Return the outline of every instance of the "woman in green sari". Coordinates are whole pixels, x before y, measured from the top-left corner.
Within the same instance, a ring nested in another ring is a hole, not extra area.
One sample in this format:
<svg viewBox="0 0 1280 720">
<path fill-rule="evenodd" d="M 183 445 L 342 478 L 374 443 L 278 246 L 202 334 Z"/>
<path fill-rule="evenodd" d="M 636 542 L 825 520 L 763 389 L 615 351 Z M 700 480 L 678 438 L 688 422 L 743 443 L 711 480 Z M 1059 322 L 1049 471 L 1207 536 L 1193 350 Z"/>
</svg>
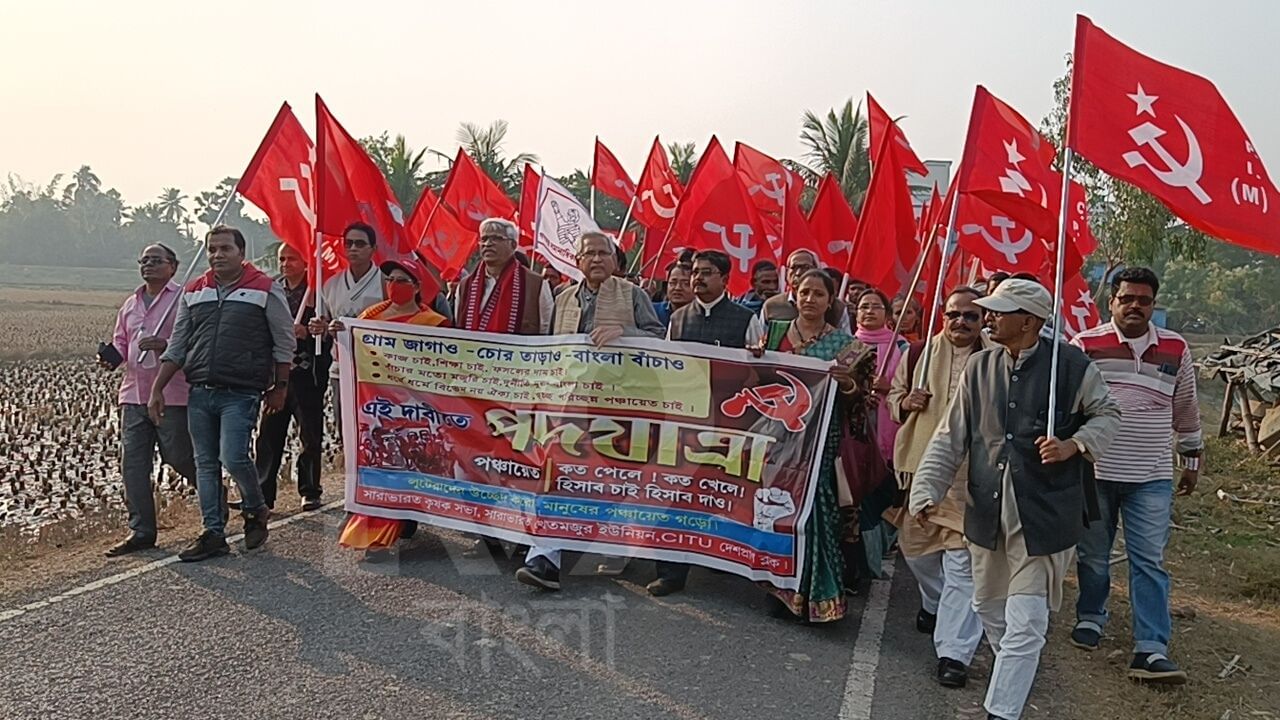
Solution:
<svg viewBox="0 0 1280 720">
<path fill-rule="evenodd" d="M 809 622 L 829 622 L 841 619 L 846 611 L 844 580 L 845 563 L 842 548 L 849 517 L 841 512 L 836 466 L 842 430 L 848 422 L 860 426 L 865 425 L 865 399 L 874 371 L 874 350 L 826 322 L 825 315 L 838 291 L 832 279 L 821 270 L 811 270 L 802 277 L 795 291 L 798 318 L 790 321 L 771 321 L 764 343 L 764 349 L 801 355 L 835 362 L 830 371 L 839 388 L 836 405 L 832 413 L 818 475 L 818 484 L 812 509 L 805 526 L 807 540 L 800 586 L 795 592 L 766 585 L 777 610 L 782 606 L 791 614 Z M 851 519 L 856 530 L 856 516 Z"/>
</svg>

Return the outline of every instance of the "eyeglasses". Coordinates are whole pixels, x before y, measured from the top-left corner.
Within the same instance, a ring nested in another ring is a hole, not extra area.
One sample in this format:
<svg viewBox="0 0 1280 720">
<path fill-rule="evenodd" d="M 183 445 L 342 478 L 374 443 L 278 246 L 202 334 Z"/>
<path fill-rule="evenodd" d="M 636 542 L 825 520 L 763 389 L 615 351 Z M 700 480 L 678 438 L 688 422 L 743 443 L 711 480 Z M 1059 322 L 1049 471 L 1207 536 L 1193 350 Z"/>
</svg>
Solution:
<svg viewBox="0 0 1280 720">
<path fill-rule="evenodd" d="M 361 239 L 344 239 L 344 245 L 348 248 L 361 248 L 370 246 L 370 244 L 367 240 Z"/>
<path fill-rule="evenodd" d="M 1136 295 L 1121 295 L 1114 297 L 1117 303 L 1123 305 L 1137 304 L 1141 307 L 1149 307 L 1153 305 L 1155 300 L 1154 296 Z"/>
<path fill-rule="evenodd" d="M 602 259 L 612 257 L 616 254 L 612 251 L 604 250 L 598 250 L 594 251 L 586 251 L 579 253 L 577 257 L 580 259 Z"/>
<path fill-rule="evenodd" d="M 157 256 L 144 256 L 137 259 L 137 263 L 139 266 L 162 265 L 172 262 L 169 258 Z"/>
<path fill-rule="evenodd" d="M 709 277 L 721 274 L 719 270 L 714 268 L 696 268 L 691 271 L 691 276 L 698 277 Z"/>
<path fill-rule="evenodd" d="M 503 235 L 484 235 L 480 237 L 480 243 L 514 242 L 515 241 Z"/>
<path fill-rule="evenodd" d="M 966 322 L 972 323 L 977 322 L 981 319 L 980 313 L 973 311 L 948 311 L 944 313 L 944 317 L 948 320 L 962 319 Z"/>
<path fill-rule="evenodd" d="M 412 285 L 416 283 L 412 279 L 408 278 L 392 276 L 386 276 L 385 279 L 388 284 L 408 285 Z"/>
</svg>

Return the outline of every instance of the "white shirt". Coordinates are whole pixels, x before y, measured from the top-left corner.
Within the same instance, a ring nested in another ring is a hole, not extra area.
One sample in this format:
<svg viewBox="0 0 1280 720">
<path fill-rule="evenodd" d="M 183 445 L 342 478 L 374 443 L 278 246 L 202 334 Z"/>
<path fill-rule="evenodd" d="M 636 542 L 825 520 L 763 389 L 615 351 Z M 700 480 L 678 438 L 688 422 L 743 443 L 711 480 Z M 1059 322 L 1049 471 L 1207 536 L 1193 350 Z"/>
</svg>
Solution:
<svg viewBox="0 0 1280 720">
<path fill-rule="evenodd" d="M 366 274 L 357 280 L 349 269 L 325 282 L 322 289 L 323 309 L 324 315 L 331 318 L 356 317 L 367 308 L 384 300 L 383 286 L 380 280 L 381 273 L 372 264 Z M 333 362 L 330 371 L 330 377 L 338 378 L 338 362 Z"/>
<path fill-rule="evenodd" d="M 753 315 L 750 320 L 745 333 L 745 347 L 751 347 L 759 344 L 765 333 L 765 329 L 762 319 L 757 315 Z M 723 301 L 727 301 L 727 294 L 723 294 L 716 300 L 710 303 L 705 303 L 695 296 L 694 301 L 705 317 L 709 317 L 714 307 Z M 671 340 L 671 327 L 667 327 L 666 340 Z"/>
<path fill-rule="evenodd" d="M 540 334 L 548 334 L 551 326 L 551 319 L 554 308 L 554 298 L 550 288 L 550 284 L 543 281 L 538 301 L 539 305 Z M 491 277 L 486 270 L 484 274 L 484 282 L 482 296 L 480 304 L 482 308 L 487 302 L 493 290 L 496 286 L 496 278 Z"/>
</svg>

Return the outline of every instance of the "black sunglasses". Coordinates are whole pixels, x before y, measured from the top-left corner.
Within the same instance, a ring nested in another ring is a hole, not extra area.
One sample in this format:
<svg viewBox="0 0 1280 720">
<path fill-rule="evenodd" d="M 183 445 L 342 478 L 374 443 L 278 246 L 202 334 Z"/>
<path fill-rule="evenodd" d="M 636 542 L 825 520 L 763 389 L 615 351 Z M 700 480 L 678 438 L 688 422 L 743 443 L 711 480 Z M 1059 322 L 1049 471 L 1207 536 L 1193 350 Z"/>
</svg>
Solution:
<svg viewBox="0 0 1280 720">
<path fill-rule="evenodd" d="M 948 320 L 962 319 L 967 322 L 978 322 L 981 318 L 980 312 L 972 311 L 948 311 L 944 313 L 944 317 Z"/>
<path fill-rule="evenodd" d="M 345 247 L 352 248 L 366 247 L 370 245 L 369 241 L 362 239 L 345 239 L 344 242 Z"/>
</svg>

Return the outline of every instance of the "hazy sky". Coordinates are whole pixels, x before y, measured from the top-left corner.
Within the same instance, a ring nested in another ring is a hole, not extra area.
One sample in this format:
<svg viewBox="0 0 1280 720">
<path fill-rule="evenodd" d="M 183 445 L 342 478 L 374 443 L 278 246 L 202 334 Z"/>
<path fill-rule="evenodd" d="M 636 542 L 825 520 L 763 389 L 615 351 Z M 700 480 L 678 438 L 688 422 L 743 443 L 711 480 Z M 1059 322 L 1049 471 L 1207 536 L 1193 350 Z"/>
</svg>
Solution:
<svg viewBox="0 0 1280 720">
<path fill-rule="evenodd" d="M 702 2 L 698 0 L 486 2 L 303 2 L 220 0 L 205 2 L 0 0 L 0 172 L 39 182 L 87 163 L 130 204 L 149 200 L 169 185 L 193 194 L 242 171 L 282 100 L 288 100 L 309 129 L 317 90 L 352 134 L 404 133 L 411 145 L 453 153 L 458 122 L 510 121 L 507 150 L 538 152 L 548 171 L 559 175 L 590 164 L 593 135 L 599 135 L 635 177 L 656 132 L 666 141 L 741 140 L 778 157 L 798 156 L 800 115 L 806 108 L 821 112 L 870 90 L 893 115 L 907 115 L 902 126 L 922 157 L 955 159 L 960 153 L 974 86 L 980 82 L 1037 123 L 1051 105 L 1051 82 L 1063 72 L 1077 11 L 1140 51 L 1214 79 L 1276 173 L 1280 167 L 1280 62 L 1277 54 L 1280 2 L 1197 1 L 973 2 L 926 0 L 887 2 Z"/>
</svg>

